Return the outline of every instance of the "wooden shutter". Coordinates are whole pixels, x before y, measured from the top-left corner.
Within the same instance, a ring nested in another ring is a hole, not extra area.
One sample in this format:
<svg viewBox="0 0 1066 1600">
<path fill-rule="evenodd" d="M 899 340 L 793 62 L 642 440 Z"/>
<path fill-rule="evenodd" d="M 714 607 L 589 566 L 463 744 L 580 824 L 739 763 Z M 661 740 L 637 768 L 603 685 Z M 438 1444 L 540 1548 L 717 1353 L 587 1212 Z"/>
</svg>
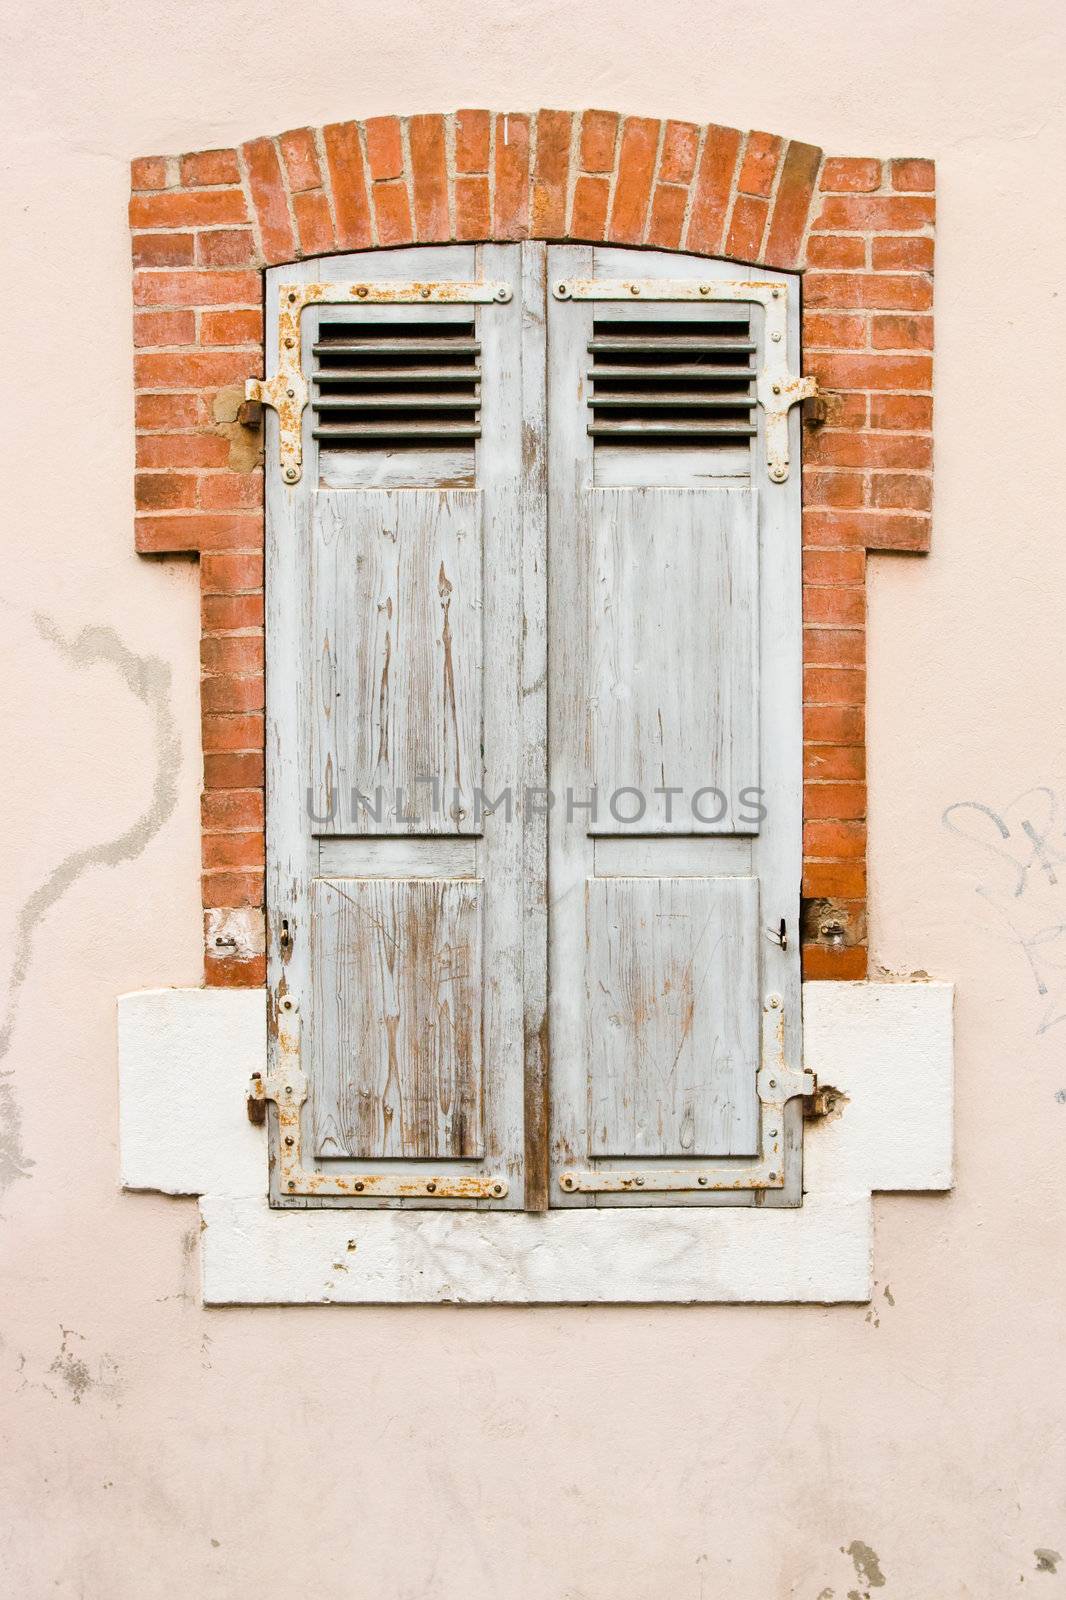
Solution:
<svg viewBox="0 0 1066 1600">
<path fill-rule="evenodd" d="M 799 1204 L 801 1187 L 799 930 L 801 750 L 798 415 L 788 424 L 792 469 L 782 468 L 782 431 L 767 428 L 765 379 L 774 329 L 798 369 L 798 284 L 782 275 L 664 254 L 531 244 L 372 252 L 268 272 L 268 372 L 281 407 L 307 384 L 307 407 L 267 427 L 267 893 L 273 1084 L 271 1201 L 276 1204 L 523 1207 L 655 1204 Z M 287 336 L 300 364 L 285 381 Z"/>
<path fill-rule="evenodd" d="M 771 482 L 756 376 L 769 357 L 765 284 L 785 289 L 783 275 L 744 269 L 754 298 L 745 300 L 737 267 L 692 258 L 587 247 L 556 247 L 549 259 L 549 371 L 550 771 L 557 800 L 549 824 L 552 1197 L 556 1204 L 799 1203 L 799 1102 L 766 1113 L 783 1073 L 798 1070 L 800 1057 L 799 898 L 801 863 L 801 673 L 798 418 L 791 423 L 793 468 L 784 482 Z M 794 370 L 798 369 L 798 305 L 794 280 L 785 322 Z"/>
<path fill-rule="evenodd" d="M 527 594 L 533 573 L 541 583 L 544 503 L 523 453 L 523 419 L 543 387 L 542 317 L 524 326 L 523 304 L 543 305 L 542 250 L 461 247 L 373 253 L 274 269 L 268 276 L 268 323 L 275 330 L 287 296 L 329 276 L 329 295 L 303 306 L 299 331 L 302 373 L 309 383 L 298 482 L 285 481 L 275 419 L 268 426 L 268 802 L 269 975 L 276 1060 L 298 1051 L 308 1094 L 296 1127 L 304 1169 L 317 1177 L 288 1186 L 276 1161 L 271 1198 L 279 1204 L 524 1205 L 525 1034 L 539 1047 L 538 990 L 525 971 L 543 969 L 543 869 L 519 802 L 510 825 L 486 826 L 486 812 L 506 791 L 542 781 L 542 705 L 522 687 L 543 676 L 537 594 Z M 446 303 L 433 285 L 495 284 L 489 303 Z M 530 362 L 536 381 L 524 392 L 523 375 Z"/>
</svg>

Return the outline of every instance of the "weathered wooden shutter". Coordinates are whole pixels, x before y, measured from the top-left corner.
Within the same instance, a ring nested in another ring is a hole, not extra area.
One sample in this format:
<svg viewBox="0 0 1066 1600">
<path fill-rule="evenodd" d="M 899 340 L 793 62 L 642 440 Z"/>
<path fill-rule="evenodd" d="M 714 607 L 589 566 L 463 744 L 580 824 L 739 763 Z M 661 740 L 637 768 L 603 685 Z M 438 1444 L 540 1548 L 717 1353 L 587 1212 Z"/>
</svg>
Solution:
<svg viewBox="0 0 1066 1600">
<path fill-rule="evenodd" d="M 274 269 L 268 275 L 267 557 L 267 886 L 272 1055 L 272 1200 L 276 1205 L 519 1206 L 799 1202 L 799 928 L 801 753 L 798 423 L 774 403 L 770 374 L 798 366 L 798 287 L 784 276 L 669 255 L 529 244 L 371 253 Z"/>
<path fill-rule="evenodd" d="M 561 1204 L 736 1203 L 763 1195 L 798 1203 L 800 1120 L 793 1078 L 800 1059 L 801 675 L 798 417 L 792 424 L 793 469 L 781 482 L 781 436 L 758 403 L 758 375 L 790 354 L 798 367 L 798 307 L 795 286 L 772 274 L 689 258 L 585 247 L 557 247 L 549 261 L 549 369 L 550 771 L 557 800 L 550 822 L 552 1193 Z"/>
</svg>

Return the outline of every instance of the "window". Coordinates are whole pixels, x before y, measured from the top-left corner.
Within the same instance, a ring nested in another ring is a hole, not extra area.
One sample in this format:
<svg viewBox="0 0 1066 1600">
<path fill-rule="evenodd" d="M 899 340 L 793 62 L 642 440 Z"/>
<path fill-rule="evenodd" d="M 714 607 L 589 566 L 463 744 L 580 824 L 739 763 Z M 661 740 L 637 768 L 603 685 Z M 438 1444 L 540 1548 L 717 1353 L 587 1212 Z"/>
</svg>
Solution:
<svg viewBox="0 0 1066 1600">
<path fill-rule="evenodd" d="M 270 1105 L 272 1205 L 505 1209 L 800 1204 L 802 1151 L 799 934 L 801 855 L 801 617 L 798 398 L 798 280 L 788 274 L 651 252 L 528 243 L 377 252 L 277 268 L 267 274 L 269 386 L 278 408 L 267 422 L 267 884 L 271 1059 L 261 1092 Z"/>
</svg>

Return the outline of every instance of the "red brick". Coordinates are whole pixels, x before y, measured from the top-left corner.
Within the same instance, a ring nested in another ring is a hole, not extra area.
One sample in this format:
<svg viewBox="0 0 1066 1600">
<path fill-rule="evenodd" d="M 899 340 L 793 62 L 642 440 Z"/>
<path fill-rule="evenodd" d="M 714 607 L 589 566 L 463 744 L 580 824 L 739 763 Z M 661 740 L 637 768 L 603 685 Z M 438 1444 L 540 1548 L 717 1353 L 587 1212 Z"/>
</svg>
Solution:
<svg viewBox="0 0 1066 1600">
<path fill-rule="evenodd" d="M 264 897 L 264 873 L 258 870 L 206 871 L 202 876 L 201 885 L 204 909 L 219 908 L 227 909 L 262 905 Z"/>
<path fill-rule="evenodd" d="M 200 232 L 196 235 L 197 249 L 197 259 L 200 265 L 211 267 L 230 267 L 251 265 L 256 259 L 254 236 L 250 229 L 220 229 Z"/>
<path fill-rule="evenodd" d="M 200 340 L 203 345 L 227 345 L 260 344 L 263 338 L 263 313 L 257 310 L 243 309 L 231 311 L 206 311 L 202 313 L 200 324 Z"/>
<path fill-rule="evenodd" d="M 651 119 L 627 118 L 624 123 L 608 235 L 612 242 L 634 244 L 643 240 L 661 123 Z"/>
<path fill-rule="evenodd" d="M 192 515 L 177 516 L 165 515 L 136 515 L 134 522 L 135 551 L 140 554 L 195 554 L 198 549 L 196 519 Z"/>
<path fill-rule="evenodd" d="M 524 114 L 498 114 L 495 123 L 495 191 L 494 236 L 501 240 L 518 240 L 528 236 L 529 164 L 529 119 Z"/>
<path fill-rule="evenodd" d="M 689 184 L 694 172 L 699 138 L 699 128 L 693 123 L 668 121 L 665 128 L 657 177 L 661 183 Z"/>
<path fill-rule="evenodd" d="M 816 781 L 856 782 L 865 780 L 865 750 L 863 745 L 811 744 L 804 745 L 804 776 Z"/>
<path fill-rule="evenodd" d="M 135 502 L 138 510 L 155 511 L 189 509 L 195 505 L 196 475 L 165 472 L 142 472 L 135 475 Z"/>
<path fill-rule="evenodd" d="M 219 149 L 188 154 L 182 157 L 180 166 L 181 184 L 188 186 L 211 186 L 240 184 L 240 173 L 236 150 L 232 149 Z"/>
<path fill-rule="evenodd" d="M 807 665 L 860 666 L 865 663 L 865 628 L 822 627 L 809 625 L 804 628 L 803 660 Z"/>
<path fill-rule="evenodd" d="M 920 229 L 931 223 L 935 216 L 935 203 L 932 198 L 848 195 L 826 197 L 815 222 L 819 231 L 843 230 L 848 231 L 864 230 L 902 232 Z"/>
<path fill-rule="evenodd" d="M 293 206 L 299 238 L 300 253 L 305 256 L 331 252 L 335 247 L 333 225 L 326 193 L 320 189 L 297 193 L 293 198 Z"/>
<path fill-rule="evenodd" d="M 265 762 L 262 751 L 213 752 L 204 757 L 203 776 L 204 786 L 206 790 L 255 787 L 263 785 Z"/>
<path fill-rule="evenodd" d="M 307 127 L 288 131 L 280 136 L 279 143 L 287 174 L 289 190 L 293 194 L 322 187 L 322 177 L 313 130 Z"/>
<path fill-rule="evenodd" d="M 217 388 L 240 382 L 249 374 L 249 355 L 235 352 L 176 351 L 172 352 L 145 351 L 135 354 L 135 381 L 140 388 L 170 389 Z"/>
<path fill-rule="evenodd" d="M 658 184 L 653 197 L 652 210 L 647 232 L 647 244 L 673 250 L 679 247 L 682 233 L 689 191 L 682 187 Z"/>
<path fill-rule="evenodd" d="M 543 110 L 538 113 L 536 163 L 532 195 L 531 232 L 537 238 L 563 238 L 566 234 L 566 212 L 572 118 L 569 112 Z"/>
<path fill-rule="evenodd" d="M 262 866 L 265 856 L 265 845 L 262 831 L 250 831 L 242 833 L 205 833 L 202 837 L 201 859 L 205 868 L 219 867 L 226 868 Z"/>
<path fill-rule="evenodd" d="M 256 305 L 261 303 L 262 293 L 259 275 L 252 272 L 149 271 L 145 270 L 134 273 L 134 303 L 139 306 L 155 306 Z"/>
<path fill-rule="evenodd" d="M 804 869 L 802 894 L 809 898 L 861 899 L 865 897 L 867 886 L 866 870 L 864 864 L 855 862 L 842 863 L 818 861 L 808 864 Z"/>
<path fill-rule="evenodd" d="M 932 303 L 932 286 L 929 277 L 917 274 L 896 275 L 865 273 L 833 273 L 820 271 L 807 273 L 805 280 L 805 298 L 808 309 L 823 306 L 835 309 L 863 308 L 897 310 L 929 310 Z"/>
<path fill-rule="evenodd" d="M 804 588 L 803 601 L 803 616 L 806 624 L 823 624 L 854 627 L 864 625 L 866 617 L 866 596 L 864 587 L 847 587 L 832 585 L 817 586 L 809 585 Z"/>
<path fill-rule="evenodd" d="M 264 617 L 264 598 L 262 592 L 228 594 L 204 593 L 201 598 L 201 626 L 204 633 L 262 627 Z"/>
<path fill-rule="evenodd" d="M 168 229 L 240 222 L 247 220 L 247 210 L 243 191 L 239 188 L 170 190 L 159 193 L 132 195 L 129 207 L 129 225 L 135 229 Z"/>
<path fill-rule="evenodd" d="M 137 466 L 145 468 L 218 468 L 227 465 L 229 453 L 229 441 L 220 434 L 152 434 L 138 436 L 136 447 Z"/>
<path fill-rule="evenodd" d="M 167 162 L 165 157 L 146 157 L 134 159 L 131 163 L 131 187 L 132 191 L 158 190 L 167 187 Z"/>
<path fill-rule="evenodd" d="M 243 511 L 224 512 L 200 512 L 195 515 L 200 528 L 198 546 L 201 551 L 214 550 L 247 551 L 262 547 L 263 539 L 263 518 L 261 512 Z"/>
<path fill-rule="evenodd" d="M 161 233 L 133 234 L 132 239 L 132 259 L 135 267 L 158 267 L 191 265 L 193 261 L 196 235 L 192 232 L 178 233 Z"/>
<path fill-rule="evenodd" d="M 802 948 L 802 976 L 804 981 L 858 981 L 866 978 L 868 967 L 868 954 L 865 945 L 826 945 L 804 944 Z"/>
<path fill-rule="evenodd" d="M 738 193 L 734 204 L 725 249 L 726 255 L 732 259 L 753 262 L 758 259 L 768 211 L 768 204 L 766 200 Z"/>
<path fill-rule="evenodd" d="M 581 170 L 588 173 L 609 173 L 613 171 L 619 119 L 616 113 L 589 109 L 583 114 L 580 139 L 579 165 Z"/>
<path fill-rule="evenodd" d="M 881 467 L 926 470 L 931 466 L 932 442 L 930 436 L 904 433 L 881 434 L 864 430 L 855 431 L 824 429 L 811 434 L 804 445 L 804 463 L 840 467 Z"/>
<path fill-rule="evenodd" d="M 134 316 L 134 347 L 157 347 L 192 345 L 196 339 L 196 324 L 195 313 L 191 310 L 168 312 L 136 312 Z"/>
<path fill-rule="evenodd" d="M 851 511 L 827 511 L 806 513 L 804 519 L 804 538 L 810 545 L 821 544 L 832 547 L 864 545 L 868 550 L 923 550 L 928 548 L 930 527 L 928 514 L 880 509 L 864 509 Z"/>
<path fill-rule="evenodd" d="M 262 827 L 264 818 L 263 791 L 257 788 L 238 788 L 234 789 L 214 789 L 201 794 L 201 822 L 204 829 L 217 832 L 226 831 L 239 831 Z"/>
<path fill-rule="evenodd" d="M 819 148 L 797 141 L 790 141 L 787 147 L 775 198 L 764 258 L 770 265 L 786 268 L 798 264 L 822 154 Z"/>
<path fill-rule="evenodd" d="M 813 743 L 832 743 L 836 745 L 865 745 L 865 710 L 863 705 L 831 704 L 818 704 L 804 706 L 803 719 L 805 740 Z"/>
<path fill-rule="evenodd" d="M 875 349 L 912 350 L 920 349 L 931 350 L 933 346 L 933 320 L 930 316 L 912 317 L 884 315 L 871 318 L 871 343 Z"/>
<path fill-rule="evenodd" d="M 803 585 L 836 584 L 865 584 L 865 557 L 862 549 L 805 548 L 803 552 Z"/>
<path fill-rule="evenodd" d="M 401 182 L 374 184 L 372 191 L 379 243 L 383 246 L 393 246 L 413 242 L 413 231 L 406 184 Z"/>
<path fill-rule="evenodd" d="M 413 206 L 416 237 L 421 242 L 445 240 L 451 236 L 448 201 L 448 183 L 445 148 L 445 119 L 438 115 L 411 116 L 409 127 L 412 173 Z"/>
<path fill-rule="evenodd" d="M 200 563 L 201 594 L 205 595 L 214 594 L 235 594 L 251 592 L 261 592 L 263 587 L 263 557 L 261 553 L 210 553 L 203 556 Z"/>
<path fill-rule="evenodd" d="M 201 717 L 201 729 L 204 752 L 212 753 L 262 749 L 264 737 L 264 718 L 262 714 L 218 714 L 208 713 Z"/>
<path fill-rule="evenodd" d="M 865 391 L 855 392 L 844 392 L 827 393 L 828 415 L 828 426 L 832 429 L 863 428 L 868 424 L 868 397 Z M 808 442 L 816 437 L 819 431 L 817 428 L 805 428 L 805 437 Z"/>
<path fill-rule="evenodd" d="M 463 174 L 487 174 L 489 169 L 490 139 L 490 117 L 488 111 L 479 109 L 464 109 L 456 112 L 455 135 L 455 167 L 457 172 Z"/>
<path fill-rule="evenodd" d="M 872 238 L 872 267 L 876 270 L 908 270 L 931 271 L 934 263 L 934 242 L 931 237 L 923 235 L 905 235 L 901 236 L 883 235 Z"/>
<path fill-rule="evenodd" d="M 265 137 L 245 144 L 242 149 L 248 172 L 249 186 L 259 225 L 259 233 L 265 260 L 269 263 L 291 260 L 296 252 L 278 154 L 273 141 Z"/>
<path fill-rule="evenodd" d="M 891 177 L 893 189 L 900 191 L 930 193 L 935 189 L 935 164 L 932 160 L 911 158 L 893 160 L 891 164 Z"/>
<path fill-rule="evenodd" d="M 804 503 L 809 506 L 824 506 L 846 508 L 855 508 L 863 505 L 865 481 L 862 473 L 849 471 L 822 472 L 808 467 L 803 472 Z"/>
<path fill-rule="evenodd" d="M 356 123 L 327 124 L 322 130 L 331 184 L 336 222 L 337 245 L 342 248 L 367 248 L 371 243 L 371 229 L 362 155 Z"/>
<path fill-rule="evenodd" d="M 491 225 L 488 177 L 462 177 L 455 178 L 456 238 L 460 240 L 470 240 L 485 239 L 489 237 Z"/>
<path fill-rule="evenodd" d="M 404 172 L 404 160 L 401 125 L 399 118 L 392 116 L 379 116 L 368 119 L 364 124 L 366 140 L 367 158 L 371 179 L 377 181 L 400 178 Z"/>
<path fill-rule="evenodd" d="M 181 553 L 208 550 L 234 550 L 251 549 L 262 542 L 262 517 L 252 513 L 243 512 L 223 514 L 200 512 L 139 516 L 134 520 L 137 549 L 143 553 Z"/>
<path fill-rule="evenodd" d="M 803 318 L 803 343 L 805 349 L 821 348 L 826 349 L 862 348 L 866 345 L 867 319 L 860 315 L 809 312 Z"/>
<path fill-rule="evenodd" d="M 804 667 L 804 702 L 812 704 L 831 704 L 860 705 L 865 703 L 866 676 L 864 669 L 845 667 Z"/>
<path fill-rule="evenodd" d="M 819 186 L 822 191 L 868 193 L 880 188 L 882 181 L 882 165 L 879 160 L 871 158 L 830 158 L 825 162 L 821 175 Z"/>
<path fill-rule="evenodd" d="M 812 859 L 845 860 L 865 858 L 867 830 L 864 821 L 814 820 L 804 823 L 804 854 Z"/>
<path fill-rule="evenodd" d="M 910 355 L 818 352 L 809 364 L 824 386 L 839 389 L 907 389 L 924 390 L 930 388 L 932 369 L 931 359 L 926 355 Z"/>
<path fill-rule="evenodd" d="M 229 959 L 216 960 L 213 956 L 205 958 L 205 985 L 214 988 L 261 988 L 266 980 L 266 955 L 249 958 L 233 957 Z"/>
<path fill-rule="evenodd" d="M 264 692 L 262 675 L 227 674 L 203 677 L 201 681 L 201 703 L 204 713 L 241 713 L 259 711 L 264 707 Z"/>
<path fill-rule="evenodd" d="M 864 236 L 830 235 L 812 235 L 807 242 L 806 260 L 808 267 L 837 268 L 863 268 L 866 263 L 867 242 Z"/>
<path fill-rule="evenodd" d="M 897 510 L 929 511 L 932 503 L 932 485 L 929 475 L 895 472 L 895 473 L 873 473 L 871 480 L 871 503 L 876 507 Z"/>
<path fill-rule="evenodd" d="M 202 477 L 198 487 L 198 506 L 204 510 L 255 510 L 263 505 L 263 481 L 261 472 L 243 473 L 226 472 Z"/>
<path fill-rule="evenodd" d="M 140 394 L 135 397 L 135 421 L 138 429 L 174 429 L 195 427 L 207 421 L 206 409 L 200 395 L 164 394 Z"/>
<path fill-rule="evenodd" d="M 598 241 L 604 239 L 609 195 L 609 179 L 582 175 L 577 178 L 574 191 L 570 228 L 570 236 L 575 239 Z"/>
<path fill-rule="evenodd" d="M 736 164 L 742 137 L 740 130 L 712 124 L 707 127 L 685 247 L 689 250 L 709 255 L 720 253 Z"/>
<path fill-rule="evenodd" d="M 932 425 L 933 403 L 931 397 L 922 395 L 896 395 L 874 394 L 870 396 L 870 426 L 875 429 L 930 430 Z"/>
<path fill-rule="evenodd" d="M 782 143 L 780 137 L 759 131 L 752 131 L 748 136 L 741 168 L 737 182 L 738 191 L 744 194 L 768 197 L 772 190 Z"/>
</svg>

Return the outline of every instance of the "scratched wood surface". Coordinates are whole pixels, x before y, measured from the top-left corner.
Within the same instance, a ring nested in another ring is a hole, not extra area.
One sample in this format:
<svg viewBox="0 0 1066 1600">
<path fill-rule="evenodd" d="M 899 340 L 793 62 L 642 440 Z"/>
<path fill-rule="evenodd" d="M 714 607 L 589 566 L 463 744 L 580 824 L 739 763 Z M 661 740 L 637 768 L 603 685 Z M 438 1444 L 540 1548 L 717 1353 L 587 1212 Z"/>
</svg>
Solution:
<svg viewBox="0 0 1066 1600">
<path fill-rule="evenodd" d="M 594 765 L 601 796 L 600 815 L 591 831 L 605 833 L 742 833 L 758 831 L 751 812 L 740 803 L 741 790 L 758 786 L 758 551 L 754 494 L 748 489 L 633 488 L 592 491 L 593 572 L 590 599 L 593 636 L 590 667 Z M 613 815 L 609 797 L 625 786 L 641 793 L 619 798 Z M 627 827 L 642 800 L 647 810 Z M 673 787 L 676 795 L 654 793 Z"/>
<path fill-rule="evenodd" d="M 481 496 L 476 490 L 319 491 L 315 498 L 312 595 L 312 758 L 316 792 L 315 815 L 324 834 L 474 832 L 474 790 L 481 780 L 482 659 Z M 352 790 L 370 802 L 352 807 Z"/>
<path fill-rule="evenodd" d="M 481 883 L 476 880 L 315 880 L 312 896 L 315 1057 L 311 1064 L 316 1154 L 368 1158 L 468 1158 L 482 1155 L 481 1108 Z"/>
<path fill-rule="evenodd" d="M 597 1156 L 711 1156 L 755 1153 L 757 1126 L 755 1079 L 759 1057 L 757 973 L 758 887 L 754 879 L 659 879 L 598 879 L 586 885 L 590 1155 Z"/>
</svg>

